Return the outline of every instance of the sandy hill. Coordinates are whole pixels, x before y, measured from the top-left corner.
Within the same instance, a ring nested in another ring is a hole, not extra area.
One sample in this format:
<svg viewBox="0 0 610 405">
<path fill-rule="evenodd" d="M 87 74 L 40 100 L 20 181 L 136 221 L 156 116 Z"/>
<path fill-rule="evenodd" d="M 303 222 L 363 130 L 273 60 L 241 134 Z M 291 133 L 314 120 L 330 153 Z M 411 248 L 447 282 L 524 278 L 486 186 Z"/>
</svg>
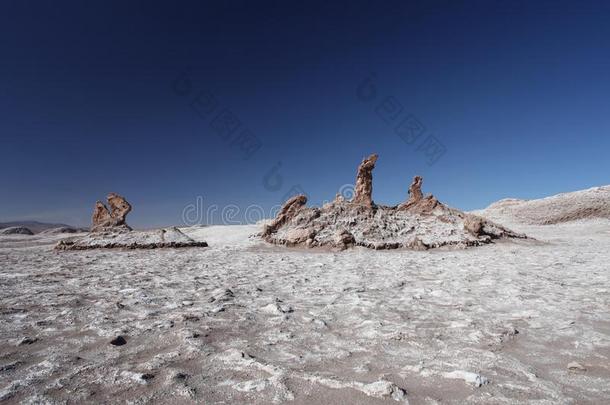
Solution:
<svg viewBox="0 0 610 405">
<path fill-rule="evenodd" d="M 583 219 L 600 218 L 610 219 L 610 185 L 572 192 L 563 193 L 541 199 L 529 200 L 524 200 L 509 198 L 498 201 L 481 210 L 475 211 L 473 213 L 495 221 L 503 222 L 507 221 L 535 225 L 544 225 L 561 223 Z"/>
<path fill-rule="evenodd" d="M 24 227 L 8 227 L 6 228 L 0 229 L 0 235 L 31 235 L 35 234 L 28 228 Z"/>
</svg>

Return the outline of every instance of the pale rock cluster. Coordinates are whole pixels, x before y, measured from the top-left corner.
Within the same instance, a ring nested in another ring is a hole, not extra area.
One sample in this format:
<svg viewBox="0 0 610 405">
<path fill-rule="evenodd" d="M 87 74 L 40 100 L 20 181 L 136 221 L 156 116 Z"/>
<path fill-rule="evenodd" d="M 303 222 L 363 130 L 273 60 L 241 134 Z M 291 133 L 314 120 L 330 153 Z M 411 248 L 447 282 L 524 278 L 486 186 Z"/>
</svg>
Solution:
<svg viewBox="0 0 610 405">
<path fill-rule="evenodd" d="M 326 247 L 342 249 L 355 246 L 361 246 L 374 249 L 389 249 L 404 248 L 420 250 L 445 246 L 467 247 L 490 243 L 493 239 L 506 238 L 526 238 L 526 235 L 516 233 L 502 226 L 477 216 L 471 215 L 445 205 L 440 202 L 432 195 L 424 195 L 422 189 L 423 177 L 415 176 L 408 190 L 409 197 L 405 202 L 393 207 L 376 204 L 372 198 L 372 172 L 379 157 L 374 153 L 363 161 L 358 167 L 353 200 L 347 201 L 339 195 L 333 202 L 320 207 L 306 207 L 307 198 L 303 194 L 293 197 L 287 201 L 278 215 L 262 232 L 263 239 L 270 243 L 291 246 Z"/>
</svg>

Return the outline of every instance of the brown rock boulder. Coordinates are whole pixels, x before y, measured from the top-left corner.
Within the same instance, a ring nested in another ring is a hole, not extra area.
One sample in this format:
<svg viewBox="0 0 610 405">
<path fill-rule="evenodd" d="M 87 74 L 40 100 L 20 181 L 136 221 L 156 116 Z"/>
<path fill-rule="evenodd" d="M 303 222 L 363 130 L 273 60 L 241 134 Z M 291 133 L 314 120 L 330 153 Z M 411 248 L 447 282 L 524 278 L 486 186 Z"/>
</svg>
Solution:
<svg viewBox="0 0 610 405">
<path fill-rule="evenodd" d="M 295 245 L 303 243 L 315 237 L 315 233 L 312 229 L 306 228 L 296 228 L 298 229 L 293 229 L 287 232 L 285 236 L 286 243 L 289 245 Z"/>
<path fill-rule="evenodd" d="M 348 231 L 344 229 L 337 232 L 335 236 L 335 246 L 341 249 L 344 249 L 351 246 L 355 245 L 356 241 L 353 235 Z"/>
<path fill-rule="evenodd" d="M 483 234 L 484 223 L 484 219 L 474 215 L 470 215 L 466 214 L 464 218 L 464 229 L 474 236 L 477 237 Z"/>
<path fill-rule="evenodd" d="M 354 198 L 352 200 L 353 203 L 360 204 L 371 208 L 373 204 L 372 197 L 372 172 L 379 155 L 373 154 L 363 160 L 358 169 L 356 181 Z"/>
</svg>

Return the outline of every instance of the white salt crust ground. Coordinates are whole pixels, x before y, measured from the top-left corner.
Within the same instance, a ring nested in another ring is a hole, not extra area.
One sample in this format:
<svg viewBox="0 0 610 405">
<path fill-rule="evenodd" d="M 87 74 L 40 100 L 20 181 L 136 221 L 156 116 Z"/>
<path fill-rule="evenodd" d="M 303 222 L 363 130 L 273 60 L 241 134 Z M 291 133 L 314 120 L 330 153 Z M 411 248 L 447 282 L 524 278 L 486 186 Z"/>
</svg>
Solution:
<svg viewBox="0 0 610 405">
<path fill-rule="evenodd" d="M 120 248 L 141 249 L 191 247 L 207 247 L 206 241 L 196 241 L 186 235 L 177 228 L 172 227 L 160 229 L 143 231 L 115 231 L 93 232 L 63 239 L 56 245 L 56 249 L 63 250 L 78 250 Z"/>
<path fill-rule="evenodd" d="M 363 248 L 338 252 L 291 249 L 269 245 L 248 236 L 261 230 L 257 225 L 182 229 L 189 237 L 209 243 L 209 248 L 122 250 L 53 251 L 53 246 L 61 236 L 0 236 L 0 400 L 9 403 L 246 403 L 250 404 L 289 403 L 372 404 L 408 402 L 412 404 L 463 403 L 496 404 L 602 404 L 610 398 L 610 220 L 593 220 L 559 225 L 529 226 L 500 222 L 541 242 L 509 241 L 465 250 L 405 251 L 375 251 Z M 108 343 L 119 334 L 127 341 L 120 347 Z M 567 369 L 575 361 L 587 370 Z"/>
</svg>

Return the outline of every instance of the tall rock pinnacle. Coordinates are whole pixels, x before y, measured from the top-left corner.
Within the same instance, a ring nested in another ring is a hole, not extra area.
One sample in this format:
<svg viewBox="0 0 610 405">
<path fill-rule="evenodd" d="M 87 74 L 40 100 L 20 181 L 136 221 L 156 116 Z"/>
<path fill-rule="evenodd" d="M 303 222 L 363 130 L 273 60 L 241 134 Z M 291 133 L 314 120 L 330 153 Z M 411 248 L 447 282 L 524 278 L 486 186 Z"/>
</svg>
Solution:
<svg viewBox="0 0 610 405">
<path fill-rule="evenodd" d="M 371 208 L 373 204 L 372 197 L 372 172 L 375 166 L 378 156 L 377 154 L 373 154 L 363 160 L 358 169 L 356 181 L 354 198 L 352 200 L 353 203 L 360 204 Z"/>
</svg>

